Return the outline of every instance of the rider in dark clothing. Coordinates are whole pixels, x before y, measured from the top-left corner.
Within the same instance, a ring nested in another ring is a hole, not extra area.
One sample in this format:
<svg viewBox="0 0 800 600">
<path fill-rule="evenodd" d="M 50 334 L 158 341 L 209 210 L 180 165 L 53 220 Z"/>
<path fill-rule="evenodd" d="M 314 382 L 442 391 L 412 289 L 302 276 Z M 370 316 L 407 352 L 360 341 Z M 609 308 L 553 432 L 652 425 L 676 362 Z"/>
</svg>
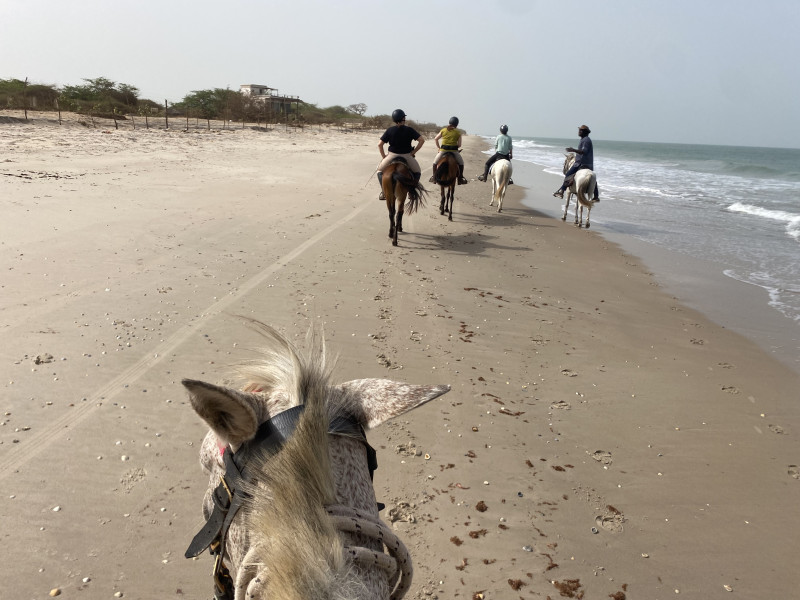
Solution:
<svg viewBox="0 0 800 600">
<path fill-rule="evenodd" d="M 563 198 L 564 192 L 570 184 L 575 173 L 582 169 L 586 169 L 593 170 L 593 147 L 592 142 L 589 136 L 591 132 L 588 126 L 583 125 L 579 127 L 578 133 L 581 140 L 577 149 L 570 147 L 566 148 L 567 152 L 576 153 L 575 162 L 565 174 L 565 179 L 561 186 L 557 191 L 553 193 L 553 196 Z M 599 202 L 599 189 L 595 185 L 594 200 Z"/>
</svg>

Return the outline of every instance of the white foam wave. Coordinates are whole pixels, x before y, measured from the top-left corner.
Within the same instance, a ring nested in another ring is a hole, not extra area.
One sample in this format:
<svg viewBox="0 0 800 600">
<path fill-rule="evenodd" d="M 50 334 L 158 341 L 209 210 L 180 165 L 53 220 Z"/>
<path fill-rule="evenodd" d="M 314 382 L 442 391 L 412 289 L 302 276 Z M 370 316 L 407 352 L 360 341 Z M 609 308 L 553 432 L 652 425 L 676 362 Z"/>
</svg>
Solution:
<svg viewBox="0 0 800 600">
<path fill-rule="evenodd" d="M 794 286 L 780 287 L 768 273 L 758 272 L 751 273 L 748 277 L 740 275 L 730 268 L 722 271 L 724 275 L 737 281 L 762 288 L 768 293 L 769 299 L 768 305 L 777 310 L 787 317 L 794 321 L 800 322 L 800 314 L 795 306 L 790 303 L 785 302 L 783 298 L 787 294 L 791 295 L 800 293 L 800 286 Z"/>
<path fill-rule="evenodd" d="M 769 209 L 737 202 L 728 207 L 729 211 L 751 215 L 781 222 L 786 224 L 787 234 L 800 242 L 800 214 L 792 213 L 785 211 Z"/>
</svg>

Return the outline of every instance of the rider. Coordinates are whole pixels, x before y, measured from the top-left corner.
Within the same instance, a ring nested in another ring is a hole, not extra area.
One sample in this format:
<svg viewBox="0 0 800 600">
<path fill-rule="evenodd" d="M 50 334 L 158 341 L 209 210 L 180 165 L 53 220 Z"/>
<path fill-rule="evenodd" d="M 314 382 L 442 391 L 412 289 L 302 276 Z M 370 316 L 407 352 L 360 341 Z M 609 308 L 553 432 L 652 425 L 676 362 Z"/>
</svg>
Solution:
<svg viewBox="0 0 800 600">
<path fill-rule="evenodd" d="M 413 173 L 415 180 L 419 180 L 421 173 L 421 169 L 415 156 L 425 142 L 425 138 L 413 128 L 405 125 L 406 115 L 402 109 L 397 109 L 392 112 L 392 119 L 395 125 L 388 128 L 381 137 L 378 146 L 379 151 L 383 159 L 377 169 L 377 176 L 380 184 L 382 180 L 382 172 L 395 158 L 400 157 L 404 159 Z M 388 154 L 383 149 L 385 143 L 389 143 Z M 385 200 L 383 190 L 378 198 Z M 415 139 L 417 143 L 413 149 L 411 144 Z"/>
<path fill-rule="evenodd" d="M 555 197 L 563 198 L 564 192 L 571 183 L 573 175 L 582 169 L 586 169 L 593 170 L 593 146 L 589 135 L 591 131 L 587 125 L 581 125 L 578 130 L 578 134 L 581 140 L 577 149 L 570 147 L 566 148 L 566 152 L 571 152 L 576 154 L 575 160 L 573 166 L 566 172 L 564 181 L 559 189 L 552 194 Z M 594 201 L 599 203 L 599 191 L 597 186 L 595 186 L 594 195 Z"/>
<path fill-rule="evenodd" d="M 495 147 L 495 154 L 489 158 L 485 164 L 484 174 L 478 176 L 478 180 L 482 181 L 486 181 L 491 167 L 497 160 L 505 159 L 510 161 L 512 159 L 513 149 L 512 138 L 507 135 L 508 130 L 508 126 L 504 124 L 500 128 L 500 135 L 496 136 Z M 509 183 L 513 183 L 511 180 Z"/>
<path fill-rule="evenodd" d="M 434 141 L 439 151 L 433 163 L 433 173 L 429 180 L 430 182 L 435 183 L 435 176 L 438 164 L 448 151 L 454 155 L 459 167 L 458 181 L 459 185 L 467 184 L 468 180 L 463 176 L 464 166 L 464 161 L 460 154 L 460 149 L 462 141 L 462 137 L 461 133 L 457 128 L 460 120 L 454 116 L 450 118 L 448 126 L 441 129 L 439 133 L 435 136 Z M 443 143 L 440 145 L 439 140 Z"/>
</svg>

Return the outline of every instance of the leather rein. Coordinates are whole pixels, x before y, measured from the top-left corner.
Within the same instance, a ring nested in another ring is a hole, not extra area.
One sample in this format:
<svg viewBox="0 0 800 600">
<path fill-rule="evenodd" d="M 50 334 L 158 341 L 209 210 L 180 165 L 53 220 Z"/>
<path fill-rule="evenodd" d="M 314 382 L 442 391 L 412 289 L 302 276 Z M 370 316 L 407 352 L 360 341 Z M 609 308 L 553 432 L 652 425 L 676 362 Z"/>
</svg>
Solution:
<svg viewBox="0 0 800 600">
<path fill-rule="evenodd" d="M 273 453 L 278 451 L 294 431 L 306 405 L 298 405 L 280 413 L 260 425 L 254 437 L 241 445 L 240 449 L 234 453 L 228 445 L 223 451 L 224 473 L 220 475 L 220 482 L 212 493 L 213 509 L 206 523 L 194 537 L 185 553 L 185 558 L 195 558 L 207 549 L 215 559 L 213 572 L 215 600 L 234 600 L 234 583 L 229 571 L 223 561 L 229 527 L 249 495 L 246 491 L 245 458 L 257 450 Z M 360 440 L 366 446 L 370 479 L 377 467 L 377 453 L 368 443 L 362 426 L 352 417 L 338 417 L 330 422 L 329 434 L 346 435 Z M 379 502 L 379 509 L 384 507 Z"/>
</svg>

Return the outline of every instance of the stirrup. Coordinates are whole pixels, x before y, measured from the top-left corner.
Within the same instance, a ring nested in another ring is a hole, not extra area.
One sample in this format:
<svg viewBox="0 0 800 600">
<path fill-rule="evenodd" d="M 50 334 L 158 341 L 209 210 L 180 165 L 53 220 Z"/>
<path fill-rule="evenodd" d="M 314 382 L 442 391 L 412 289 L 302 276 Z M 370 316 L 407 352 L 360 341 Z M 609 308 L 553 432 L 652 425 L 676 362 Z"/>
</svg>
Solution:
<svg viewBox="0 0 800 600">
<path fill-rule="evenodd" d="M 554 198 L 555 197 L 562 198 L 563 200 L 563 196 L 564 192 L 562 190 L 558 190 L 553 193 Z"/>
<path fill-rule="evenodd" d="M 482 174 L 481 174 L 477 176 L 477 179 L 480 181 L 486 181 L 486 176 Z"/>
</svg>

